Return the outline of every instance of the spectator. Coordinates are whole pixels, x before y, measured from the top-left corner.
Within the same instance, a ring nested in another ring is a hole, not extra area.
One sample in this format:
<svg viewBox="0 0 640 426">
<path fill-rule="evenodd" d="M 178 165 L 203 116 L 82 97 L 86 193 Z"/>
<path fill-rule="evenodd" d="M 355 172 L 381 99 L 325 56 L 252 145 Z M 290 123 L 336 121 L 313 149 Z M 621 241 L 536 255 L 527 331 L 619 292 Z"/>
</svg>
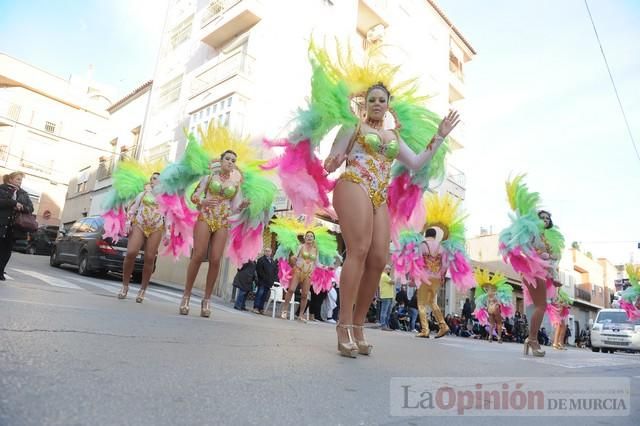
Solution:
<svg viewBox="0 0 640 426">
<path fill-rule="evenodd" d="M 241 266 L 235 276 L 233 282 L 233 286 L 237 289 L 234 309 L 241 310 L 246 310 L 245 305 L 247 295 L 251 290 L 256 277 L 256 261 L 250 261 Z"/>
<path fill-rule="evenodd" d="M 416 327 L 416 321 L 418 317 L 419 312 L 417 298 L 417 292 L 414 292 L 408 304 L 408 311 L 410 322 L 410 332 L 417 332 Z M 421 330 L 426 325 L 420 324 Z M 427 330 L 429 329 L 429 324 L 426 324 Z"/>
<path fill-rule="evenodd" d="M 276 261 L 272 257 L 272 249 L 268 247 L 264 249 L 264 255 L 259 258 L 256 265 L 257 287 L 257 291 L 254 303 L 253 313 L 262 314 L 264 311 L 264 305 L 270 295 L 270 290 L 274 283 L 278 278 L 278 266 Z"/>
<path fill-rule="evenodd" d="M 3 176 L 3 184 L 0 185 L 0 281 L 5 281 L 5 269 L 12 253 L 13 244 L 16 238 L 22 237 L 18 233 L 22 232 L 14 226 L 14 222 L 18 213 L 25 213 L 32 214 L 34 209 L 32 202 L 27 192 L 21 188 L 22 181 L 24 177 L 24 173 L 20 172 L 14 172 Z"/>
<path fill-rule="evenodd" d="M 395 299 L 397 304 L 401 304 L 402 303 L 406 307 L 409 303 L 409 299 L 407 295 L 407 285 L 403 284 L 397 294 Z"/>
<path fill-rule="evenodd" d="M 472 312 L 472 306 L 470 300 L 470 298 L 466 298 L 465 302 L 463 306 L 462 314 L 462 318 L 465 324 L 465 326 L 467 322 L 471 320 Z"/>
<path fill-rule="evenodd" d="M 550 342 L 550 340 L 546 331 L 545 327 L 542 327 L 538 332 L 537 338 L 539 344 L 547 346 Z"/>
<path fill-rule="evenodd" d="M 334 276 L 334 280 L 335 300 L 336 307 L 335 307 L 333 312 L 332 319 L 336 322 L 338 321 L 339 315 L 340 298 L 339 293 L 340 283 L 340 279 L 342 267 L 342 260 L 340 256 L 336 256 L 335 263 Z"/>
<path fill-rule="evenodd" d="M 390 277 L 391 267 L 387 265 L 381 277 L 379 285 L 379 290 L 381 303 L 380 316 L 380 322 L 382 330 L 390 331 L 389 322 L 395 287 L 392 278 Z"/>
<path fill-rule="evenodd" d="M 565 346 L 568 345 L 569 338 L 571 335 L 571 331 L 569 326 L 567 323 L 566 328 L 567 326 L 564 340 L 564 344 Z"/>
</svg>

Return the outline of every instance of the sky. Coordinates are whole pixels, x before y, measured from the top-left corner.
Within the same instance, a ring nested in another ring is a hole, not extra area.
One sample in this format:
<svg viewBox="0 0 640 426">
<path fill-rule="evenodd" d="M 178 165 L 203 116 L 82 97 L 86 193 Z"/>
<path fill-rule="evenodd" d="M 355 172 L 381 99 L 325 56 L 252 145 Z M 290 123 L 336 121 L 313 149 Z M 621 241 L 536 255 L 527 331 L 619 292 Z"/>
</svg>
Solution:
<svg viewBox="0 0 640 426">
<path fill-rule="evenodd" d="M 118 98 L 152 78 L 166 10 L 166 0 L 0 0 L 0 51 L 66 79 L 72 74 L 86 76 L 90 65 L 94 67 L 93 80 L 106 86 Z"/>
<path fill-rule="evenodd" d="M 465 129 L 464 149 L 456 154 L 456 166 L 466 173 L 466 201 L 468 236 L 478 235 L 481 227 L 497 232 L 507 225 L 509 212 L 503 184 L 510 175 L 527 172 L 527 184 L 539 194 L 569 243 L 579 241 L 583 250 L 619 263 L 629 261 L 631 256 L 640 263 L 640 193 L 640 161 L 632 147 L 583 0 L 482 0 L 437 0 L 440 6 L 479 53 L 465 66 L 466 99 L 461 107 Z M 94 80 L 108 85 L 121 96 L 152 77 L 165 13 L 165 0 L 28 0 L 22 1 L 0 0 L 0 51 L 65 78 L 72 74 L 86 74 L 90 64 L 94 66 Z M 640 145 L 640 37 L 640 2 L 633 0 L 588 0 L 606 54 L 634 136 Z"/>
<path fill-rule="evenodd" d="M 481 227 L 498 232 L 509 222 L 504 183 L 511 174 L 527 173 L 526 181 L 531 189 L 540 193 L 544 206 L 549 209 L 568 242 L 579 241 L 583 251 L 621 263 L 633 259 L 640 263 L 640 163 L 631 143 L 583 0 L 547 1 L 439 0 L 438 4 L 477 51 L 477 56 L 465 67 L 466 99 L 462 108 L 466 139 L 457 162 L 467 177 L 465 208 L 469 212 L 468 235 L 477 235 Z M 632 0 L 589 0 L 590 9 L 634 136 L 640 145 L 640 37 L 640 2 Z"/>
</svg>

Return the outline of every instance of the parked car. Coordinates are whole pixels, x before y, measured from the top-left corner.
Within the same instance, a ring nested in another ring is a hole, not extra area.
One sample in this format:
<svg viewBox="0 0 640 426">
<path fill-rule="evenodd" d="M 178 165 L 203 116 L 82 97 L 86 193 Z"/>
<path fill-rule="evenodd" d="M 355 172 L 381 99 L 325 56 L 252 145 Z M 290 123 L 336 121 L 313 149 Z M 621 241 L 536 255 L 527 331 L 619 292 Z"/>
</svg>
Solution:
<svg viewBox="0 0 640 426">
<path fill-rule="evenodd" d="M 35 232 L 27 234 L 26 239 L 20 239 L 15 241 L 13 250 L 20 252 L 35 255 L 45 255 L 49 256 L 51 254 L 51 250 L 57 237 L 59 230 L 59 226 L 40 226 Z"/>
<path fill-rule="evenodd" d="M 608 352 L 612 353 L 616 350 L 625 350 L 640 351 L 640 320 L 629 320 L 626 313 L 623 309 L 602 309 L 598 312 L 590 334 L 592 352 Z"/>
<path fill-rule="evenodd" d="M 127 239 L 123 238 L 114 243 L 110 238 L 104 239 L 104 219 L 99 216 L 93 216 L 80 219 L 73 224 L 68 231 L 62 230 L 54 245 L 50 257 L 50 266 L 57 267 L 63 264 L 69 264 L 78 266 L 78 272 L 82 275 L 105 274 L 110 271 L 121 273 L 127 246 Z M 133 280 L 138 282 L 141 280 L 143 265 L 143 250 L 136 257 L 134 268 Z"/>
</svg>

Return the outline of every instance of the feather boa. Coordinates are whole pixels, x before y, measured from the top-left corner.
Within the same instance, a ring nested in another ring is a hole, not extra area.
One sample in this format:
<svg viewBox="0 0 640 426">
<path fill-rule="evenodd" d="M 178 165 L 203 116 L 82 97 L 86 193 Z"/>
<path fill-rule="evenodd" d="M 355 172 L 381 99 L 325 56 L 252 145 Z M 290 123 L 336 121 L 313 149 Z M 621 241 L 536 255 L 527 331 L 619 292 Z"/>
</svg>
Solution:
<svg viewBox="0 0 640 426">
<path fill-rule="evenodd" d="M 125 237 L 126 235 L 125 231 L 126 227 L 126 215 L 124 209 L 121 207 L 117 209 L 113 209 L 109 210 L 102 215 L 104 219 L 104 231 L 103 238 L 111 238 L 115 244 L 121 237 Z"/>
<path fill-rule="evenodd" d="M 390 218 L 392 239 L 396 240 L 399 234 L 401 229 L 421 229 L 424 216 L 425 216 L 424 207 L 420 201 L 423 194 L 423 189 L 419 186 L 411 182 L 411 178 L 408 171 L 401 174 L 393 180 L 388 188 L 388 206 Z"/>
<path fill-rule="evenodd" d="M 284 258 L 280 258 L 278 261 L 278 272 L 279 280 L 281 287 L 287 290 L 291 282 L 293 270 L 288 261 L 288 259 Z"/>
<path fill-rule="evenodd" d="M 325 208 L 330 205 L 328 195 L 333 189 L 335 182 L 327 178 L 327 174 L 321 162 L 312 150 L 310 140 L 305 140 L 293 145 L 288 140 L 278 141 L 272 141 L 264 140 L 265 144 L 270 147 L 285 147 L 285 153 L 261 166 L 266 170 L 277 168 L 283 190 L 291 202 L 295 214 L 305 214 L 308 219 L 313 218 L 316 211 L 320 208 Z"/>
<path fill-rule="evenodd" d="M 545 309 L 551 323 L 555 327 L 557 327 L 568 318 L 570 311 L 569 307 L 565 305 L 561 305 L 554 303 L 549 303 Z"/>
<path fill-rule="evenodd" d="M 171 254 L 176 259 L 181 255 L 189 257 L 193 241 L 193 229 L 199 213 L 190 209 L 187 204 L 183 196 L 176 194 L 168 194 L 164 193 L 157 197 L 159 208 L 161 212 L 165 217 L 165 225 L 167 226 L 169 237 L 163 250 L 163 254 Z"/>
<path fill-rule="evenodd" d="M 311 275 L 311 282 L 315 293 L 317 294 L 328 291 L 332 288 L 332 283 L 334 276 L 334 272 L 331 268 L 316 267 Z"/>
<path fill-rule="evenodd" d="M 464 292 L 470 289 L 476 285 L 472 268 L 468 259 L 463 252 L 458 251 L 452 254 L 454 255 L 448 262 L 452 281 L 460 291 Z"/>
</svg>

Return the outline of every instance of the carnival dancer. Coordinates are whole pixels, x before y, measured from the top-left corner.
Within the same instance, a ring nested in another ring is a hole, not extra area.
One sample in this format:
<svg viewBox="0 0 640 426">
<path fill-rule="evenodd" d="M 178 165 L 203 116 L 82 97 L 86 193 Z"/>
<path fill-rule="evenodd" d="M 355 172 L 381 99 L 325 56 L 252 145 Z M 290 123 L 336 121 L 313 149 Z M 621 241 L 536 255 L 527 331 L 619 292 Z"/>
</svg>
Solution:
<svg viewBox="0 0 640 426">
<path fill-rule="evenodd" d="M 339 178 L 333 192 L 333 206 L 337 214 L 346 247 L 346 258 L 341 274 L 339 323 L 336 328 L 340 355 L 351 356 L 354 351 L 367 355 L 373 350 L 363 334 L 363 325 L 389 254 L 390 222 L 401 223 L 394 216 L 409 220 L 430 178 L 444 174 L 443 162 L 447 148 L 443 141 L 459 122 L 458 113 L 450 112 L 442 121 L 424 107 L 425 98 L 416 95 L 416 85 L 411 82 L 399 82 L 397 78 L 398 68 L 382 62 L 380 49 L 368 50 L 361 66 L 355 62 L 349 49 L 345 54 L 338 47 L 336 60 L 332 60 L 329 53 L 312 42 L 309 49 L 312 70 L 311 97 L 308 107 L 300 112 L 296 128 L 285 141 L 267 142 L 272 146 L 284 146 L 285 153 L 268 165 L 278 168 L 283 187 L 296 212 L 312 217 L 317 208 L 329 206 L 328 192 L 335 186 L 324 171 L 331 173 L 346 161 L 346 170 Z M 314 152 L 323 137 L 336 126 L 342 126 L 323 167 Z M 394 159 L 414 172 L 400 166 L 391 171 Z M 359 110 L 355 111 L 350 107 L 357 104 Z"/>
<path fill-rule="evenodd" d="M 540 347 L 537 340 L 537 334 L 544 316 L 548 298 L 553 298 L 556 292 L 554 287 L 562 286 L 558 279 L 558 265 L 564 245 L 564 238 L 552 222 L 550 213 L 539 208 L 540 198 L 538 193 L 529 191 L 528 187 L 523 182 L 524 175 L 520 175 L 506 183 L 507 194 L 510 206 L 514 213 L 510 216 L 512 224 L 500 233 L 500 251 L 506 262 L 510 263 L 514 270 L 521 275 L 524 289 L 524 297 L 526 306 L 533 303 L 535 308 L 531 318 L 528 338 L 524 341 L 524 350 L 525 356 L 531 350 L 534 356 L 542 357 L 546 354 Z"/>
<path fill-rule="evenodd" d="M 566 322 L 570 313 L 570 306 L 574 302 L 562 288 L 557 288 L 557 293 L 551 302 L 547 304 L 546 310 L 551 323 L 555 329 L 552 347 L 557 350 L 566 350 L 564 343 L 567 326 Z"/>
<path fill-rule="evenodd" d="M 187 271 L 185 288 L 179 310 L 181 315 L 188 315 L 191 292 L 201 264 L 208 252 L 209 269 L 207 274 L 204 296 L 201 303 L 201 317 L 211 317 L 210 300 L 217 277 L 221 260 L 230 238 L 228 255 L 233 263 L 239 267 L 248 261 L 256 258 L 263 244 L 263 231 L 271 215 L 273 198 L 277 190 L 276 186 L 264 176 L 259 161 L 251 160 L 251 150 L 247 139 L 238 138 L 228 128 L 216 126 L 212 121 L 205 132 L 199 129 L 201 144 L 190 133 L 187 147 L 180 161 L 169 165 L 161 177 L 158 198 L 169 227 L 169 241 L 166 250 L 175 256 L 189 255 L 192 245 L 193 250 Z"/>
<path fill-rule="evenodd" d="M 122 288 L 117 295 L 118 299 L 125 299 L 128 293 L 129 285 L 135 264 L 135 260 L 140 250 L 144 248 L 144 260 L 141 285 L 135 302 L 142 303 L 152 274 L 154 270 L 159 247 L 165 235 L 164 217 L 159 208 L 153 189 L 158 181 L 162 167 L 160 163 L 145 164 L 134 161 L 125 160 L 120 162 L 112 174 L 113 186 L 105 204 L 106 212 L 101 215 L 105 218 L 104 230 L 104 237 L 116 241 L 122 237 L 127 236 L 127 250 L 123 263 Z"/>
<path fill-rule="evenodd" d="M 278 261 L 279 280 L 281 284 L 287 291 L 281 311 L 281 318 L 286 319 L 289 305 L 298 285 L 301 285 L 301 299 L 298 319 L 304 322 L 304 313 L 306 309 L 309 293 L 312 286 L 316 294 L 331 290 L 334 273 L 333 267 L 335 259 L 338 255 L 336 238 L 326 228 L 319 226 L 305 230 L 304 224 L 292 219 L 282 218 L 277 218 L 270 224 L 270 230 L 275 233 L 279 245 L 275 257 Z M 302 244 L 298 239 L 303 236 Z"/>
<path fill-rule="evenodd" d="M 473 273 L 468 256 L 465 251 L 464 218 L 459 207 L 460 202 L 449 195 L 431 194 L 425 198 L 423 211 L 427 214 L 423 228 L 424 234 L 417 233 L 410 230 L 401 231 L 399 238 L 394 244 L 392 257 L 395 276 L 407 277 L 411 281 L 415 282 L 417 287 L 417 297 L 421 328 L 416 337 L 429 337 L 429 330 L 427 318 L 427 307 L 430 307 L 439 325 L 438 338 L 445 336 L 449 330 L 437 302 L 437 294 L 444 283 L 447 270 L 451 276 L 452 281 L 460 291 L 467 291 L 474 286 Z"/>
<path fill-rule="evenodd" d="M 475 277 L 477 284 L 475 292 L 475 300 L 476 308 L 473 314 L 482 326 L 490 325 L 489 338 L 489 342 L 493 342 L 493 331 L 496 330 L 498 339 L 498 343 L 502 343 L 502 332 L 503 320 L 513 315 L 513 304 L 512 287 L 507 283 L 507 279 L 503 274 L 496 272 L 491 274 L 488 270 L 478 269 L 475 272 Z"/>
</svg>

